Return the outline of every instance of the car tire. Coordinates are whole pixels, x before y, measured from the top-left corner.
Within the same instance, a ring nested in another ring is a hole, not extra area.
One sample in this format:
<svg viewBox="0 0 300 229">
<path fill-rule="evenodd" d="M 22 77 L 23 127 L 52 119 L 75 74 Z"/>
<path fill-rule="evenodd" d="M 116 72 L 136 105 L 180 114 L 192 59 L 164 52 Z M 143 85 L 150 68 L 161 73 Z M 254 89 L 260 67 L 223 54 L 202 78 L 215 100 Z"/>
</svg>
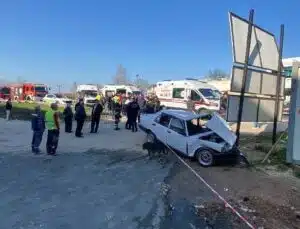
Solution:
<svg viewBox="0 0 300 229">
<path fill-rule="evenodd" d="M 213 165 L 214 163 L 214 156 L 212 151 L 211 150 L 204 148 L 200 148 L 202 149 L 198 149 L 196 153 L 196 158 L 200 165 L 204 167 L 209 167 Z"/>
<path fill-rule="evenodd" d="M 147 132 L 146 141 L 148 142 L 155 143 L 157 140 L 155 134 L 150 131 Z"/>
</svg>

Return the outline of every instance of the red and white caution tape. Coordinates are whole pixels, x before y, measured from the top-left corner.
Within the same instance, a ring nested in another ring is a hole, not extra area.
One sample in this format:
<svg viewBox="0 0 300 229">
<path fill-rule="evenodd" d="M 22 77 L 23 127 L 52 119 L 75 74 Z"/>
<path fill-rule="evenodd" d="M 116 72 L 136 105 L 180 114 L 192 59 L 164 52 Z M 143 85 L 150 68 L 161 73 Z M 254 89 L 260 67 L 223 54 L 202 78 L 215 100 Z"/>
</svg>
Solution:
<svg viewBox="0 0 300 229">
<path fill-rule="evenodd" d="M 256 229 L 256 227 L 254 226 L 243 216 L 230 204 L 212 187 L 203 179 L 205 178 L 203 178 L 189 165 L 179 156 L 169 147 L 167 146 L 171 152 L 173 152 L 176 156 L 197 178 L 199 178 L 214 194 L 226 205 L 224 206 L 232 210 L 232 212 L 238 216 L 248 227 L 252 229 Z"/>
</svg>

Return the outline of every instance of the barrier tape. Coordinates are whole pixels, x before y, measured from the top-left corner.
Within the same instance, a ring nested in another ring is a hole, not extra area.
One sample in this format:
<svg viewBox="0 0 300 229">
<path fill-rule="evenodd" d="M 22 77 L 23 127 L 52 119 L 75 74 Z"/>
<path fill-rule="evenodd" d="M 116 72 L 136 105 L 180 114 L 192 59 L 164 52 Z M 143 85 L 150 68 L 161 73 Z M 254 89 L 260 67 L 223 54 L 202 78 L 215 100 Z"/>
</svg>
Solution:
<svg viewBox="0 0 300 229">
<path fill-rule="evenodd" d="M 227 207 L 232 210 L 232 212 L 240 218 L 248 227 L 252 229 L 256 229 L 256 227 L 254 226 L 241 214 L 230 204 L 212 187 L 203 179 L 205 178 L 203 178 L 189 165 L 176 153 L 168 146 L 167 147 L 172 153 L 176 155 L 176 156 L 191 172 L 198 178 L 214 193 L 225 205 L 225 207 Z"/>
</svg>

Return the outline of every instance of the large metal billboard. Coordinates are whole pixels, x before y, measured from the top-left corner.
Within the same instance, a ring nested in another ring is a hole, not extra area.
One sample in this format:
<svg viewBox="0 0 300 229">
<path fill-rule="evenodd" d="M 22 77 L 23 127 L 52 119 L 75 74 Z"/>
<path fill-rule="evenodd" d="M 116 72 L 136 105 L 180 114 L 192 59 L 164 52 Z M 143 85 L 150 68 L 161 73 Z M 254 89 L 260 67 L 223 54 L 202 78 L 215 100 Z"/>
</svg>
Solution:
<svg viewBox="0 0 300 229">
<path fill-rule="evenodd" d="M 249 60 L 247 64 L 250 66 L 278 71 L 279 53 L 275 37 L 273 34 L 253 24 L 252 29 L 251 40 Z M 247 41 L 248 27 L 248 21 L 230 12 L 230 25 L 232 42 L 233 50 L 233 58 L 235 63 L 242 64 L 246 64 L 245 56 L 246 52 Z"/>
<path fill-rule="evenodd" d="M 293 64 L 292 79 L 292 90 L 290 110 L 289 119 L 288 138 L 287 157 L 287 162 L 291 163 L 295 163 L 299 165 L 300 165 L 300 142 L 299 138 L 300 134 L 300 62 L 294 62 Z"/>
<path fill-rule="evenodd" d="M 274 99 L 267 98 L 261 97 L 246 97 L 245 95 L 244 101 L 242 117 L 242 122 L 273 122 L 275 109 L 275 104 L 276 100 Z M 232 122 L 237 122 L 238 113 L 239 107 L 240 96 L 236 95 L 229 95 L 228 97 L 227 112 L 227 118 L 226 116 L 227 121 Z M 279 105 L 278 121 L 282 119 L 283 100 L 280 100 Z"/>
<path fill-rule="evenodd" d="M 246 78 L 246 82 L 245 93 L 267 95 L 272 96 L 276 96 L 276 92 L 277 80 L 278 76 L 271 73 L 265 72 L 264 72 L 257 70 L 248 69 Z M 242 88 L 243 71 L 244 71 L 242 67 L 240 67 L 234 66 L 232 70 L 231 89 L 230 91 L 240 93 Z M 281 81 L 280 92 L 280 96 L 284 96 L 285 77 L 282 77 Z"/>
</svg>

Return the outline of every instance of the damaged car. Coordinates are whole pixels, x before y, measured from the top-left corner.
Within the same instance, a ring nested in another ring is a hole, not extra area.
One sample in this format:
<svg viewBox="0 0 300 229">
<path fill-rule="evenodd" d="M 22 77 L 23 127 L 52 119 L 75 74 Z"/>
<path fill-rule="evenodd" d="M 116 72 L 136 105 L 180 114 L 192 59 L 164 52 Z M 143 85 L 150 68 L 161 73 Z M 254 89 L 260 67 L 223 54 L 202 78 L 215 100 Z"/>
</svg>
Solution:
<svg viewBox="0 0 300 229">
<path fill-rule="evenodd" d="M 214 165 L 218 159 L 226 157 L 237 158 L 237 163 L 249 165 L 247 159 L 244 157 L 236 146 L 236 135 L 231 130 L 227 122 L 216 113 L 208 114 L 197 114 L 182 110 L 163 110 L 155 114 L 149 114 L 141 116 L 141 121 L 139 125 L 142 130 L 146 132 L 148 142 L 154 142 L 159 141 L 174 151 L 197 160 L 201 165 L 206 167 Z"/>
</svg>

